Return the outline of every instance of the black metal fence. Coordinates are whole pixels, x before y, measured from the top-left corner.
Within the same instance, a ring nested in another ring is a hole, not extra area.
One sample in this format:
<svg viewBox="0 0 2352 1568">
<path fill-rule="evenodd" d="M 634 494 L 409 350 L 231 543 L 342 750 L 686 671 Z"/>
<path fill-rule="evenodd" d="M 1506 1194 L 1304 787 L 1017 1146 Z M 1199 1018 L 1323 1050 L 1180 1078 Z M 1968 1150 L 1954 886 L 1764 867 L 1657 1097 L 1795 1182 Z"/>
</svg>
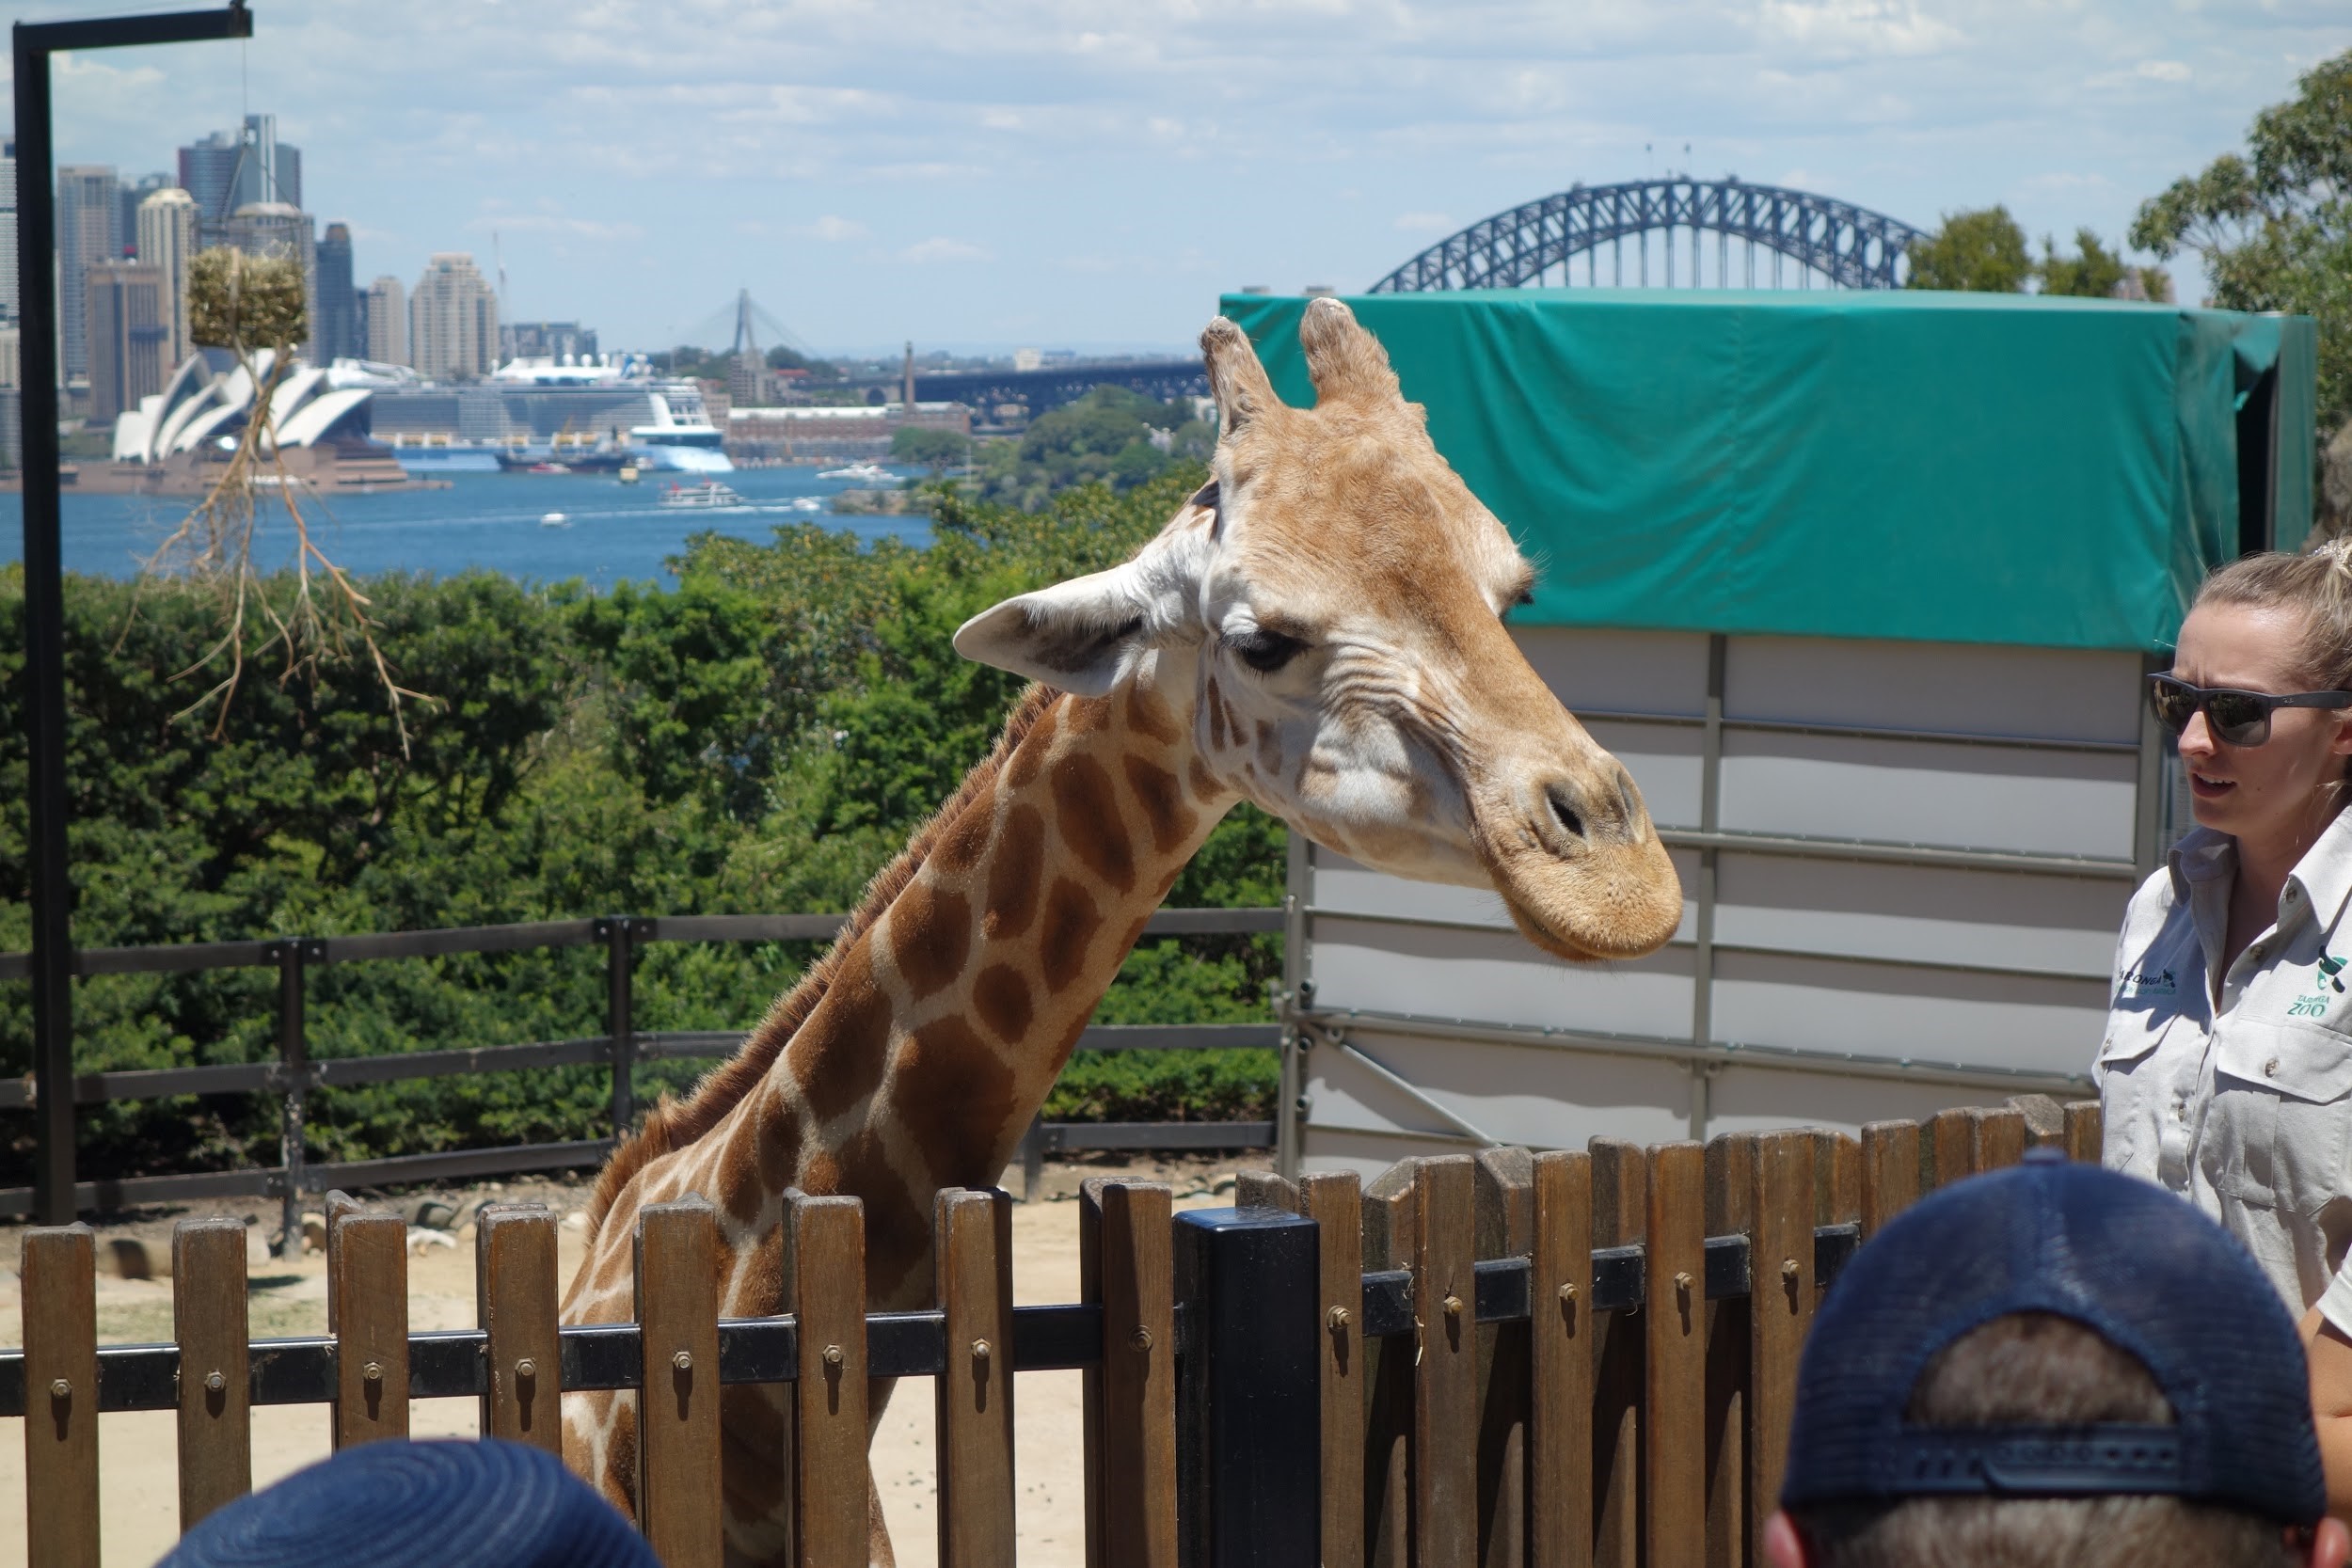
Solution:
<svg viewBox="0 0 2352 1568">
<path fill-rule="evenodd" d="M 643 1061 L 723 1057 L 737 1049 L 745 1031 L 640 1031 L 636 1025 L 633 982 L 637 948 L 658 942 L 830 942 L 846 916 L 806 914 L 622 916 L 392 933 L 86 949 L 73 955 L 76 977 L 272 967 L 278 976 L 275 1059 L 271 1061 L 77 1074 L 72 1081 L 75 1105 L 235 1092 L 276 1095 L 281 1106 L 280 1163 L 275 1166 L 74 1182 L 74 1207 L 86 1212 L 205 1197 L 276 1196 L 284 1205 L 285 1236 L 297 1246 L 302 1195 L 408 1182 L 576 1168 L 599 1164 L 636 1117 L 633 1070 Z M 312 1060 L 305 1020 L 308 973 L 315 967 L 365 960 L 434 958 L 592 945 L 603 947 L 606 960 L 607 1033 L 584 1037 Z M 612 1136 L 317 1164 L 306 1160 L 303 1132 L 307 1097 L 315 1089 L 439 1077 L 597 1064 L 610 1068 Z M 1022 1147 L 1025 1181 L 1032 1196 L 1045 1152 L 1082 1149 L 1216 1149 L 1273 1148 L 1274 1122 L 1200 1123 L 1036 1123 Z M 1089 1051 L 1276 1048 L 1281 1026 L 1270 1023 L 1089 1026 L 1076 1048 Z M 1161 910 L 1146 927 L 1146 937 L 1280 933 L 1281 909 Z M 34 1080 L 0 1081 L 0 1111 L 36 1108 Z M 35 1188 L 0 1188 L 0 1217 L 33 1214 Z M 0 982 L 30 978 L 30 955 L 0 953 Z"/>
</svg>

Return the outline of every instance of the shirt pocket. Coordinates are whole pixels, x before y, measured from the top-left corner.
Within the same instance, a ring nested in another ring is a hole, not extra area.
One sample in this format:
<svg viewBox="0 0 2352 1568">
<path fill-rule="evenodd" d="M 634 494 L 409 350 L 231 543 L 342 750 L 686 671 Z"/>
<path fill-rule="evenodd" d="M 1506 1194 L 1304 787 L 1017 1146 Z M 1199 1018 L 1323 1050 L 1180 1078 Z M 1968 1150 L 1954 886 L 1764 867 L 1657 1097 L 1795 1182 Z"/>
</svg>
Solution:
<svg viewBox="0 0 2352 1568">
<path fill-rule="evenodd" d="M 2352 1102 L 2352 1036 L 2307 1024 L 2249 1022 L 2231 1029 L 2217 1053 L 2213 1098 L 2206 1114 L 2199 1158 L 2213 1187 L 2248 1204 L 2310 1215 L 2345 1190 L 2344 1156 Z"/>
<path fill-rule="evenodd" d="M 2154 1180 L 2160 1148 L 2161 1118 L 2165 1112 L 2165 1075 L 2156 1068 L 2158 1048 L 2178 1021 L 2177 1013 L 2153 1017 L 2134 1013 L 2113 1016 L 2093 1069 L 2101 1097 L 2103 1133 L 2102 1163 L 2106 1167 Z"/>
</svg>

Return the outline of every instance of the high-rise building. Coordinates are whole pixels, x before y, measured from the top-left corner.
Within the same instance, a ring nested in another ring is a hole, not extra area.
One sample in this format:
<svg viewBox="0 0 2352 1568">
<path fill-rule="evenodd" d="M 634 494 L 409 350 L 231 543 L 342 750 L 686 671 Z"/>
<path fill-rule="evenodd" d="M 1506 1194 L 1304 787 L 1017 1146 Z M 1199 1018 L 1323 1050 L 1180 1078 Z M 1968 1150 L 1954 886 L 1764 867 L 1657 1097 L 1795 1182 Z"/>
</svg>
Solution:
<svg viewBox="0 0 2352 1568">
<path fill-rule="evenodd" d="M 421 374 L 432 380 L 462 380 L 486 375 L 494 369 L 499 341 L 497 297 L 469 253 L 435 253 L 409 301 L 411 362 Z"/>
<path fill-rule="evenodd" d="M 517 322 L 501 326 L 501 356 L 504 359 L 541 357 L 562 360 L 567 356 L 575 362 L 593 360 L 598 351 L 596 332 L 575 322 Z"/>
<path fill-rule="evenodd" d="M 90 372 L 91 419 L 109 422 L 127 409 L 135 409 L 143 397 L 162 392 L 167 372 L 165 352 L 170 331 L 160 268 L 135 262 L 109 261 L 91 264 L 85 273 Z"/>
<path fill-rule="evenodd" d="M 0 145 L 0 318 L 12 323 L 19 319 L 21 306 L 16 263 L 16 163 L 14 141 L 10 139 Z"/>
<path fill-rule="evenodd" d="M 277 202 L 299 209 L 302 201 L 299 150 L 277 140 L 274 115 L 246 115 L 241 128 L 215 132 L 178 150 L 179 182 L 197 200 L 203 244 L 227 243 L 218 236 L 241 207 Z"/>
<path fill-rule="evenodd" d="M 338 357 L 362 357 L 366 341 L 358 322 L 358 312 L 354 290 L 352 240 L 348 225 L 330 222 L 316 248 L 316 320 L 313 332 L 318 362 L 327 363 Z"/>
<path fill-rule="evenodd" d="M 250 255 L 262 257 L 289 257 L 298 261 L 303 273 L 306 311 L 313 343 L 319 331 L 319 297 L 315 234 L 312 217 L 283 202 L 257 202 L 238 208 L 220 231 L 221 243 Z M 307 342 L 298 346 L 307 356 L 315 357 Z"/>
<path fill-rule="evenodd" d="M 118 226 L 119 254 L 128 259 L 136 259 L 138 206 L 149 197 L 158 190 L 174 187 L 174 176 L 158 172 L 142 176 L 135 182 L 126 179 L 119 184 L 118 196 L 120 211 Z"/>
<path fill-rule="evenodd" d="M 405 287 L 396 277 L 381 276 L 366 290 L 366 358 L 382 364 L 409 365 L 408 320 Z"/>
<path fill-rule="evenodd" d="M 82 279 L 90 265 L 121 257 L 120 214 L 117 173 L 111 166 L 63 166 L 57 169 L 56 227 L 60 289 L 60 366 L 67 382 L 88 377 L 87 325 Z"/>
<path fill-rule="evenodd" d="M 137 255 L 140 263 L 157 268 L 162 277 L 169 334 L 167 361 L 175 369 L 194 349 L 189 333 L 187 297 L 189 267 L 198 248 L 198 208 L 193 196 L 179 187 L 167 187 L 150 194 L 140 204 L 136 219 Z"/>
</svg>

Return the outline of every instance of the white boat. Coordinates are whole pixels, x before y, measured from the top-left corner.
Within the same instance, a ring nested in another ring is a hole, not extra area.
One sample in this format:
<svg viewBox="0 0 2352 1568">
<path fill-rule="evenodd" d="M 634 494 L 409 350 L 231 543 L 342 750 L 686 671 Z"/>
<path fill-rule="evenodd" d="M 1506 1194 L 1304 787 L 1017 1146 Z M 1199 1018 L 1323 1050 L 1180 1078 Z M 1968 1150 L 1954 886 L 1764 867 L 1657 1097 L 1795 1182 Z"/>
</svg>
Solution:
<svg viewBox="0 0 2352 1568">
<path fill-rule="evenodd" d="M 816 513 L 824 510 L 823 502 L 813 497 L 798 497 L 791 499 L 790 506 L 791 511 L 805 513 Z"/>
<path fill-rule="evenodd" d="M 868 462 L 859 462 L 836 468 L 820 472 L 817 477 L 825 480 L 846 480 L 867 483 L 885 483 L 893 481 L 894 476 L 879 465 Z"/>
<path fill-rule="evenodd" d="M 658 500 L 661 506 L 713 509 L 743 507 L 748 504 L 744 497 L 723 483 L 712 480 L 691 485 L 671 484 L 659 494 Z"/>
<path fill-rule="evenodd" d="M 561 512 L 551 512 L 543 515 L 540 521 L 540 527 L 562 528 L 570 526 L 568 515 Z"/>
</svg>

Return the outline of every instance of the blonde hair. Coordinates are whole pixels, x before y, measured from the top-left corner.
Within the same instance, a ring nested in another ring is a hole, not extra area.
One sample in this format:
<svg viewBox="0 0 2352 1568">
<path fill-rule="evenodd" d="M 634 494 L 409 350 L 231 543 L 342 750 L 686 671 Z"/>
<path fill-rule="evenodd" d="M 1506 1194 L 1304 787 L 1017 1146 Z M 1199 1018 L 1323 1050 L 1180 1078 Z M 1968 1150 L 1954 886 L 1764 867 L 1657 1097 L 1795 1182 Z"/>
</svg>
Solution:
<svg viewBox="0 0 2352 1568">
<path fill-rule="evenodd" d="M 2352 535 L 2329 539 L 2304 553 L 2261 552 L 2246 556 L 2214 571 L 2203 582 L 2192 607 L 2217 604 L 2293 610 L 2300 616 L 2303 629 L 2294 651 L 2295 678 L 2305 690 L 2352 689 Z"/>
</svg>

